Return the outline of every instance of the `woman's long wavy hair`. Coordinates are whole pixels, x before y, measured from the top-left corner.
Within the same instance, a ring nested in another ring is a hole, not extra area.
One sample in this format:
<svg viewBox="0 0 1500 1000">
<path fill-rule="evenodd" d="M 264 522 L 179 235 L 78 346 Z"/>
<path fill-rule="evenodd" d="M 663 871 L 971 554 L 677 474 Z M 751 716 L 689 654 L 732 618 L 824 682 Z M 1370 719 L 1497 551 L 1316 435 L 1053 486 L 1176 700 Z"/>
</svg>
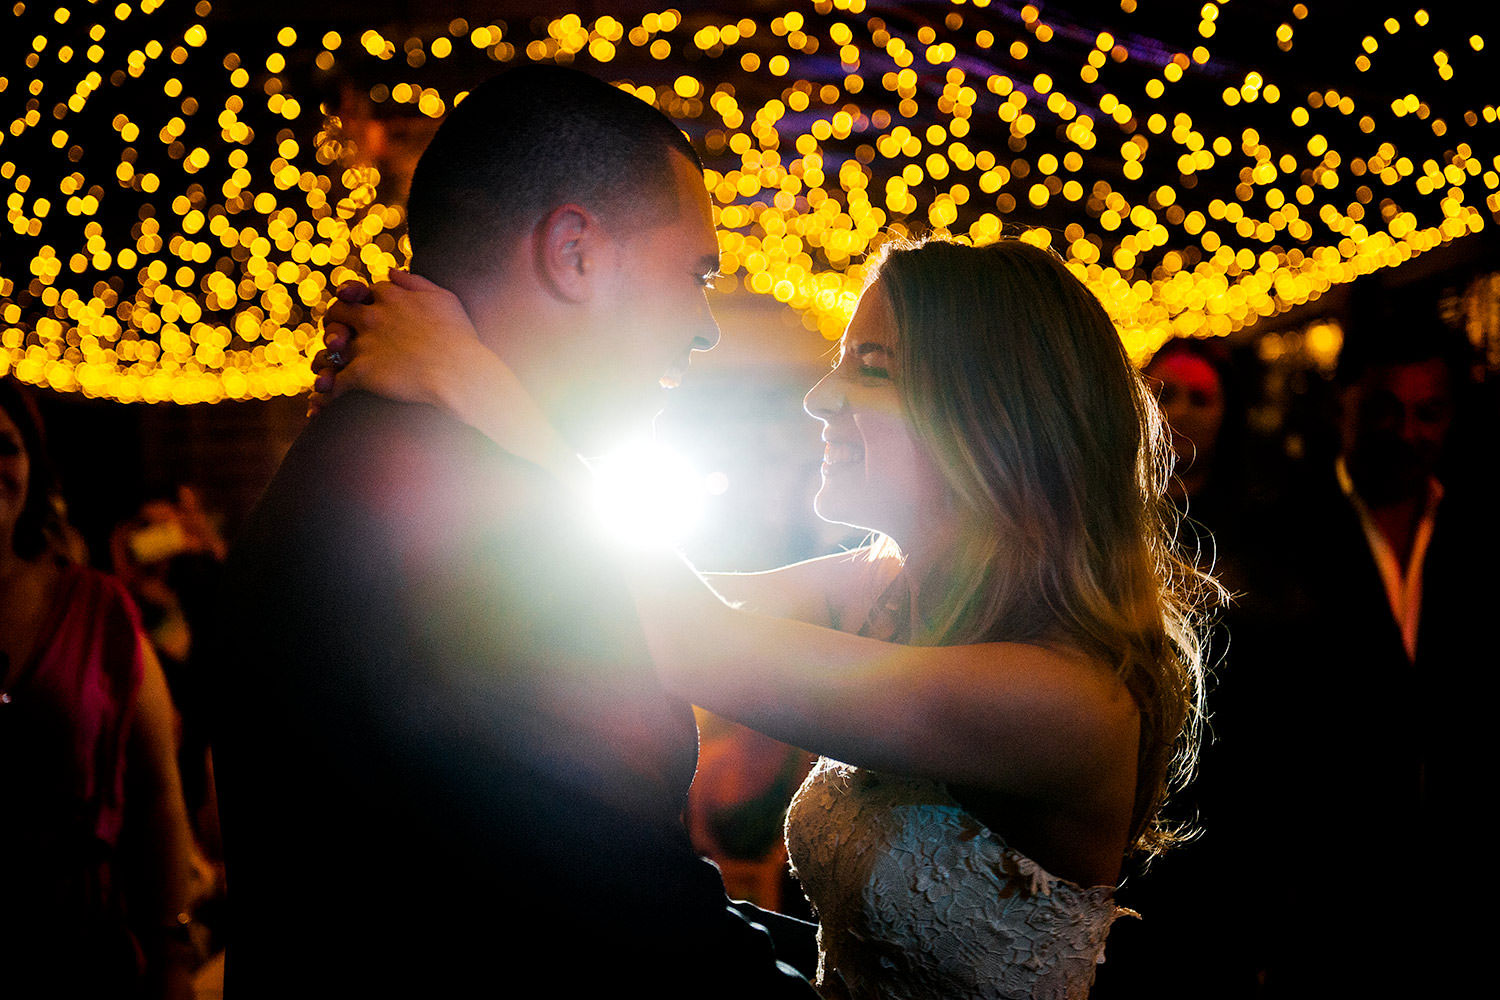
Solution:
<svg viewBox="0 0 1500 1000">
<path fill-rule="evenodd" d="M 1009 641 L 1072 646 L 1114 664 L 1143 715 L 1131 847 L 1153 854 L 1182 835 L 1159 818 L 1168 793 L 1192 777 L 1200 737 L 1204 680 L 1203 610 L 1218 590 L 1211 578 L 1180 556 L 1174 544 L 1175 518 L 1164 494 L 1172 462 L 1170 440 L 1154 398 L 1130 360 L 1104 308 L 1056 254 L 1015 238 L 979 246 L 934 238 L 887 242 L 869 263 L 869 280 L 894 308 L 899 392 L 916 429 L 958 499 L 963 539 L 943 568 L 941 590 L 917 643 L 934 644 Z"/>
</svg>

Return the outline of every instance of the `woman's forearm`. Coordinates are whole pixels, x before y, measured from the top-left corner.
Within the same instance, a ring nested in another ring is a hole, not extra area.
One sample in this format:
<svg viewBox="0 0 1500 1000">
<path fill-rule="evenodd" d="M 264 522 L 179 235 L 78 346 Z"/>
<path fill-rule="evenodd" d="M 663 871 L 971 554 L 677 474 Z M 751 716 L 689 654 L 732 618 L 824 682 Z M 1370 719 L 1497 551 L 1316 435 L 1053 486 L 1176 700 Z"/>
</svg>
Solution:
<svg viewBox="0 0 1500 1000">
<path fill-rule="evenodd" d="M 856 756 L 862 763 L 890 765 L 906 760 L 905 733 L 926 731 L 926 722 L 916 717 L 921 705 L 896 706 L 890 699 L 901 685 L 899 658 L 906 648 L 878 643 L 801 622 L 738 609 L 717 595 L 681 556 L 663 551 L 638 552 L 625 569 L 657 672 L 668 689 L 706 709 L 788 743 L 844 759 Z M 881 730 L 886 744 L 876 760 L 866 756 L 845 738 L 869 726 Z M 911 725 L 895 726 L 876 720 L 900 710 Z"/>
<path fill-rule="evenodd" d="M 572 488 L 585 491 L 591 484 L 590 474 L 575 451 L 555 429 L 506 364 L 479 341 L 475 340 L 463 346 L 463 357 L 449 358 L 439 371 L 434 388 L 437 403 L 504 449 L 545 469 Z"/>
<path fill-rule="evenodd" d="M 177 765 L 174 712 L 160 664 L 144 638 L 140 640 L 146 667 L 130 737 L 130 782 L 126 821 L 134 824 L 128 841 L 138 867 L 132 878 L 141 895 L 133 901 L 131 918 L 146 954 L 151 995 L 180 1000 L 188 996 L 188 972 L 197 955 L 183 936 L 188 930 L 188 914 L 193 904 L 192 869 L 194 839 L 185 804 Z"/>
<path fill-rule="evenodd" d="M 738 610 L 715 595 L 683 558 L 655 553 L 631 562 L 627 572 L 652 657 L 665 687 L 701 707 L 786 743 L 858 766 L 1024 795 L 1047 796 L 1059 787 L 1091 782 L 1117 765 L 1121 747 L 1134 746 L 1138 715 L 1129 693 L 1109 665 L 1069 651 L 1013 642 L 922 648 L 882 642 L 807 623 Z"/>
</svg>

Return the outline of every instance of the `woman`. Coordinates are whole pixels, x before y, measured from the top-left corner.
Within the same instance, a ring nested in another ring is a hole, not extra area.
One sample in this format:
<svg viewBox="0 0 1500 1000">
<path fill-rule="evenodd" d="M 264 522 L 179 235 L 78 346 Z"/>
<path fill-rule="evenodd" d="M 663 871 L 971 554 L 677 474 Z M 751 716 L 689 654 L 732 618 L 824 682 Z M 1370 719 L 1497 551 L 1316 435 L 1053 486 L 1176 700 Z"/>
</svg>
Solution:
<svg viewBox="0 0 1500 1000">
<path fill-rule="evenodd" d="M 39 423 L 18 384 L 0 378 L 0 700 L 0 760 L 5 768 L 5 820 L 0 825 L 0 855 L 7 859 L 7 873 L 0 897 L 0 958 L 8 996 L 189 997 L 195 950 L 187 935 L 191 869 L 191 839 L 175 758 L 174 714 L 162 672 L 141 630 L 135 607 L 118 581 L 59 557 L 50 475 Z"/>
<path fill-rule="evenodd" d="M 1172 340 L 1157 351 L 1143 370 L 1147 380 L 1159 386 L 1159 403 L 1171 432 L 1173 449 L 1177 459 L 1176 474 L 1169 493 L 1179 504 L 1197 495 L 1208 485 L 1215 469 L 1218 442 L 1225 423 L 1227 382 L 1222 362 L 1200 341 Z"/>
<path fill-rule="evenodd" d="M 1016 240 L 980 247 L 933 240 L 887 245 L 878 256 L 833 370 L 807 395 L 806 409 L 826 425 L 819 516 L 878 532 L 874 545 L 761 574 L 701 578 L 640 553 L 633 582 L 654 661 L 666 686 L 704 708 L 824 757 L 790 808 L 786 835 L 792 861 L 820 920 L 819 986 L 828 996 L 926 998 L 1086 995 L 1117 909 L 1111 897 L 1127 852 L 1158 849 L 1172 838 L 1157 819 L 1168 786 L 1190 771 L 1195 749 L 1201 670 L 1194 610 L 1210 583 L 1174 557 L 1163 519 L 1168 447 L 1158 414 L 1102 308 L 1054 254 Z M 574 477 L 579 466 L 536 418 L 507 369 L 476 341 L 453 297 L 414 277 L 376 290 L 375 305 L 335 304 L 328 317 L 361 331 L 356 341 L 334 327 L 328 347 L 354 357 L 340 375 L 322 358 L 319 390 L 338 392 L 357 386 L 446 407 L 502 444 Z"/>
</svg>

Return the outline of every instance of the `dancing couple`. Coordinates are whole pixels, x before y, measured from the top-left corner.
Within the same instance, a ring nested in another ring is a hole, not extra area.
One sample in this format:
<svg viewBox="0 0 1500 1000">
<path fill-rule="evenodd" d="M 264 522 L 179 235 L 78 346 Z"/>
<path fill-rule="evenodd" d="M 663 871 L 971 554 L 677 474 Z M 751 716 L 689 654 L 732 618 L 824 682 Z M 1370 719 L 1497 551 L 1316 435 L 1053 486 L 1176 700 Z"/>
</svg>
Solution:
<svg viewBox="0 0 1500 1000">
<path fill-rule="evenodd" d="M 574 70 L 527 66 L 484 83 L 447 117 L 416 168 L 408 204 L 414 270 L 330 308 L 315 417 L 286 459 L 233 553 L 226 606 L 242 625 L 225 642 L 217 758 L 231 907 L 229 993 L 437 995 L 475 983 L 523 983 L 527 995 L 590 996 L 903 998 L 1085 997 L 1119 908 L 1112 899 L 1126 857 L 1166 845 L 1161 804 L 1193 761 L 1202 681 L 1196 614 L 1213 585 L 1174 555 L 1163 497 L 1169 447 L 1158 413 L 1102 308 L 1054 254 L 1016 240 L 977 248 L 946 240 L 890 243 L 879 253 L 832 370 L 807 394 L 806 410 L 825 425 L 819 516 L 872 531 L 872 545 L 767 572 L 705 576 L 672 552 L 614 546 L 590 527 L 588 456 L 656 413 L 662 391 L 719 338 L 707 300 L 719 253 L 698 157 L 675 125 L 636 98 Z M 821 756 L 786 819 L 789 856 L 819 921 L 813 926 L 727 899 L 716 869 L 696 856 L 681 820 L 697 749 L 693 704 Z"/>
</svg>

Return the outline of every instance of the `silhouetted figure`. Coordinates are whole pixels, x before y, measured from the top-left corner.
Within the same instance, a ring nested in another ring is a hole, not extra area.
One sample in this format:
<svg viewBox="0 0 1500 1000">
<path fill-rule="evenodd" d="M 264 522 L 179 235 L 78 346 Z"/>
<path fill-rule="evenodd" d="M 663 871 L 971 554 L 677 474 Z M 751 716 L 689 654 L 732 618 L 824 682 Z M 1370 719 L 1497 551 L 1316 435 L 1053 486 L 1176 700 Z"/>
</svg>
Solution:
<svg viewBox="0 0 1500 1000">
<path fill-rule="evenodd" d="M 624 580 L 580 523 L 576 506 L 546 474 L 440 410 L 353 392 L 325 406 L 295 445 L 232 550 L 219 648 L 222 720 L 214 745 L 228 878 L 227 992 L 238 996 L 447 996 L 491 986 L 557 996 L 812 998 L 810 985 L 776 960 L 770 936 L 727 899 L 718 872 L 695 854 L 681 818 L 697 755 L 692 707 L 660 687 Z M 505 358 L 560 421 L 577 450 L 596 449 L 657 411 L 664 376 L 682 377 L 690 353 L 718 340 L 705 292 L 719 255 L 697 155 L 673 123 L 633 96 L 573 70 L 537 66 L 515 69 L 478 87 L 447 117 L 416 168 L 408 204 L 414 269 L 457 290 L 490 350 Z"/>
</svg>

